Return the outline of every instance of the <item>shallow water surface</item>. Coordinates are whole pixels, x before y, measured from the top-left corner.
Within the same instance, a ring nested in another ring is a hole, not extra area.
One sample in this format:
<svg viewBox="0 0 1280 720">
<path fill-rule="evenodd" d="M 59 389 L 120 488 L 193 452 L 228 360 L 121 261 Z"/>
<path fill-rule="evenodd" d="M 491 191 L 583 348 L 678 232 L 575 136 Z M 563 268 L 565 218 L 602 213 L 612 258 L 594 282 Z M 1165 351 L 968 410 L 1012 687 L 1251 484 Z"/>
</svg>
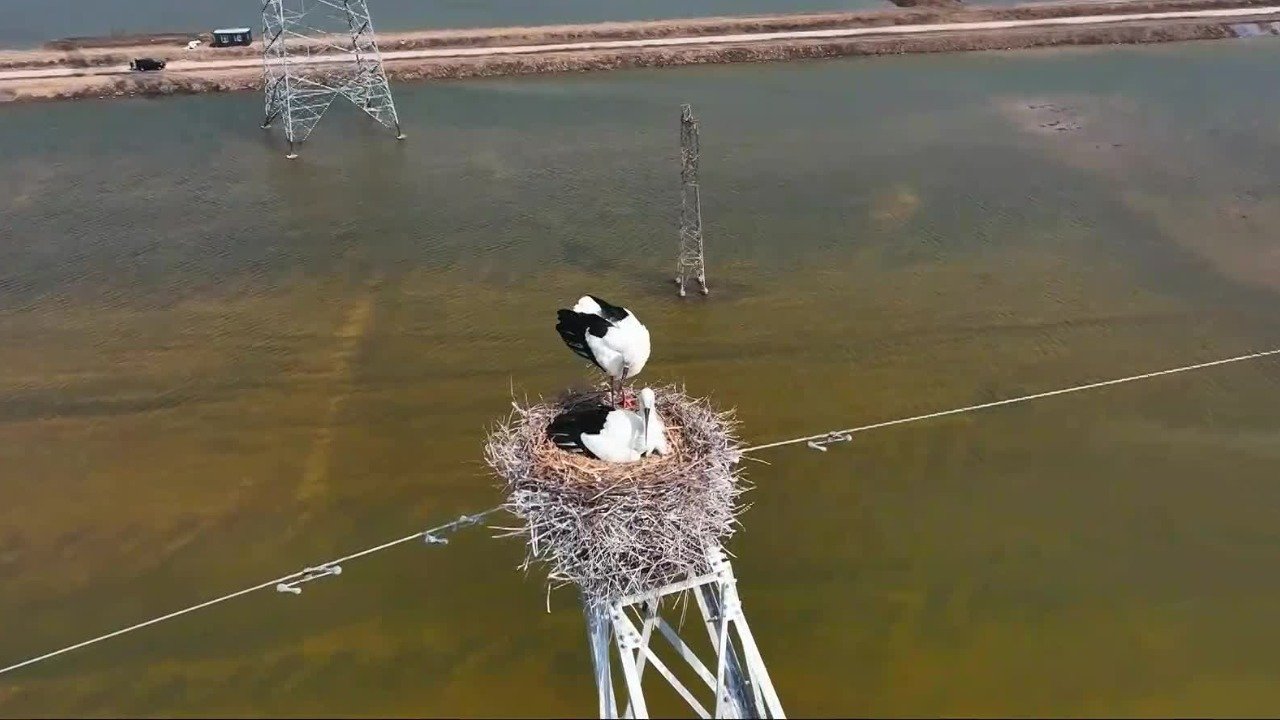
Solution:
<svg viewBox="0 0 1280 720">
<path fill-rule="evenodd" d="M 297 161 L 285 161 L 279 137 L 256 129 L 261 102 L 253 94 L 4 107 L 0 137 L 0 577 L 0 665 L 286 573 L 500 501 L 480 459 L 484 429 L 518 397 L 552 393 L 589 375 L 553 332 L 555 310 L 588 290 L 629 306 L 650 326 L 656 347 L 644 379 L 676 382 L 737 410 L 747 442 L 762 442 L 1264 349 L 1277 345 L 1276 154 L 1274 68 L 1280 46 L 1263 42 L 830 61 L 395 86 L 408 140 L 400 144 L 344 107 L 325 120 Z M 826 453 L 779 448 L 746 465 L 752 505 L 731 545 L 747 612 L 789 715 L 1070 715 L 1269 714 L 1280 701 L 1280 658 L 1270 597 L 1276 592 L 1280 364 L 1260 361 L 865 434 Z M 521 546 L 472 529 L 445 547 L 411 545 L 355 562 L 295 598 L 265 591 L 0 678 L 0 715 L 251 715 L 546 716 L 590 714 L 595 707 L 581 612 L 569 591 L 545 598 L 538 574 L 520 574 Z M 686 100 L 700 117 L 710 299 L 677 300 L 670 283 L 678 192 L 677 118 Z"/>
</svg>

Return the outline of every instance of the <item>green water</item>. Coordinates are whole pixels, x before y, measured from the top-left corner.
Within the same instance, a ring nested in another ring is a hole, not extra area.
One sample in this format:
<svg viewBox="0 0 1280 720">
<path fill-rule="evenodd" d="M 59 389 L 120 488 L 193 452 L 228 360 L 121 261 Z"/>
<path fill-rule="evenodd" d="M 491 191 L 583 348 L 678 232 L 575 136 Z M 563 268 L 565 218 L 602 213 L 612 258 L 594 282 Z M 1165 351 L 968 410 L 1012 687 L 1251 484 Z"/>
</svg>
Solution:
<svg viewBox="0 0 1280 720">
<path fill-rule="evenodd" d="M 1158 47 L 826 61 L 396 86 L 408 140 L 400 144 L 353 112 L 334 112 L 293 162 L 277 137 L 257 130 L 261 100 L 253 95 L 5 106 L 0 114 L 0 666 L 498 503 L 479 453 L 485 429 L 518 396 L 552 393 L 588 375 L 553 332 L 554 311 L 588 290 L 629 306 L 650 326 L 656 347 L 643 379 L 678 382 L 738 412 L 746 441 L 762 442 L 1280 346 L 1276 91 L 1271 79 L 1280 46 L 1267 40 Z M 798 447 L 770 451 L 745 468 L 753 488 L 743 531 L 730 542 L 746 609 L 789 715 L 1271 715 L 1280 700 L 1280 635 L 1272 618 L 1280 574 L 1277 530 L 1280 365 L 1259 361 L 866 434 L 825 454 Z M 445 547 L 406 546 L 353 563 L 295 598 L 266 591 L 0 677 L 0 715 L 579 716 L 595 712 L 582 615 L 571 593 L 553 593 L 548 614 L 540 576 L 517 571 L 523 548 L 472 529 Z M 702 128 L 702 183 L 712 298 L 677 301 L 672 285 L 679 102 L 692 100 Z M 1028 105 L 1069 106 L 1080 130 L 1048 130 Z"/>
</svg>

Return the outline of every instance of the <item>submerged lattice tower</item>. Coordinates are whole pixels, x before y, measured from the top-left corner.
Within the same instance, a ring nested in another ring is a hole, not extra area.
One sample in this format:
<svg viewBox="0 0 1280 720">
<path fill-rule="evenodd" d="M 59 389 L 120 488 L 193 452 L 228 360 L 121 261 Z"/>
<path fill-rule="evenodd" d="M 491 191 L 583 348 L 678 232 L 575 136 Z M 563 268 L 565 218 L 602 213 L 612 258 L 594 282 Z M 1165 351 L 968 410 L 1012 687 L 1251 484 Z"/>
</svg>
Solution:
<svg viewBox="0 0 1280 720">
<path fill-rule="evenodd" d="M 690 104 L 682 104 L 681 109 L 680 134 L 681 146 L 681 203 L 679 233 L 679 246 L 675 281 L 678 287 L 680 296 L 684 298 L 686 280 L 690 275 L 696 278 L 704 295 L 710 292 L 707 288 L 698 178 L 699 152 L 698 122 L 693 117 Z"/>
<path fill-rule="evenodd" d="M 263 29 L 265 108 L 264 129 L 281 118 L 289 145 L 289 157 L 296 157 L 296 145 L 306 140 L 335 99 L 344 97 L 383 125 L 395 131 L 398 139 L 403 138 L 366 0 L 263 0 Z"/>
</svg>

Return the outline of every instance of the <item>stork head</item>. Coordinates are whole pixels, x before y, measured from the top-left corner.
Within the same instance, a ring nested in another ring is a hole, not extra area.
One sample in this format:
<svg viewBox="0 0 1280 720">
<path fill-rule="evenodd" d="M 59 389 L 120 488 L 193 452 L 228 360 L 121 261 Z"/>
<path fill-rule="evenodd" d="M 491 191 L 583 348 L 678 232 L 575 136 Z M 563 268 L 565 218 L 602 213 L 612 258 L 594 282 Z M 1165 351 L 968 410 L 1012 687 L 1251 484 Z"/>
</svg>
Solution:
<svg viewBox="0 0 1280 720">
<path fill-rule="evenodd" d="M 645 442 L 648 443 L 650 418 L 656 405 L 656 399 L 653 390 L 648 387 L 644 387 L 639 394 L 639 400 L 642 411 L 642 416 L 644 423 L 644 434 Z"/>
</svg>

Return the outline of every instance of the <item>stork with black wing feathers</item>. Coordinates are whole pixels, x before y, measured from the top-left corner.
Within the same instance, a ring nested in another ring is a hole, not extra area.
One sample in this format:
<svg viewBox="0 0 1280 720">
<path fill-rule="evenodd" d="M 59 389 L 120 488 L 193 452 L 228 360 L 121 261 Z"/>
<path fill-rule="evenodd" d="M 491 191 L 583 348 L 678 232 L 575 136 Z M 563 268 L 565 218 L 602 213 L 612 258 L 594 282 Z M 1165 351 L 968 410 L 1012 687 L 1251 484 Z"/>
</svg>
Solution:
<svg viewBox="0 0 1280 720">
<path fill-rule="evenodd" d="M 613 305 L 595 296 L 587 295 L 579 299 L 572 309 L 559 309 L 556 329 L 567 346 L 575 353 L 591 362 L 611 379 L 611 403 L 617 405 L 618 397 L 622 394 L 622 405 L 627 405 L 627 399 L 623 393 L 623 381 L 639 374 L 650 356 L 650 337 L 648 329 L 626 308 Z"/>
<path fill-rule="evenodd" d="M 548 436 L 560 449 L 612 463 L 625 463 L 634 462 L 653 454 L 665 455 L 670 451 L 665 432 L 665 425 L 657 413 L 655 393 L 647 386 L 639 392 L 640 414 L 629 410 L 611 408 L 602 404 L 591 404 L 568 410 L 557 416 L 548 427 Z"/>
</svg>

